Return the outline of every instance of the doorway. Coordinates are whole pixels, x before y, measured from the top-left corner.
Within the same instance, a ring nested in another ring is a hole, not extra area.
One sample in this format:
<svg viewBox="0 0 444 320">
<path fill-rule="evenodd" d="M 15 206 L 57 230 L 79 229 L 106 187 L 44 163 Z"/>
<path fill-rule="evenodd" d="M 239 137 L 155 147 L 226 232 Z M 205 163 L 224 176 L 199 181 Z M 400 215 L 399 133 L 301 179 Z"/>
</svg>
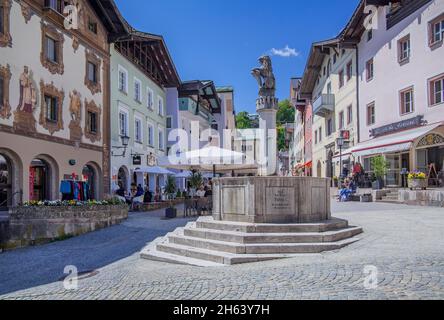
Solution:
<svg viewBox="0 0 444 320">
<path fill-rule="evenodd" d="M 33 159 L 29 171 L 29 201 L 43 201 L 51 199 L 49 193 L 50 188 L 49 175 L 49 167 L 47 163 L 43 160 L 39 159 Z"/>
<path fill-rule="evenodd" d="M 12 203 L 10 199 L 12 195 L 12 183 L 11 178 L 12 174 L 11 169 L 11 164 L 10 160 L 1 154 L 0 155 L 0 211 L 4 211 L 8 210 L 8 206 Z"/>
</svg>

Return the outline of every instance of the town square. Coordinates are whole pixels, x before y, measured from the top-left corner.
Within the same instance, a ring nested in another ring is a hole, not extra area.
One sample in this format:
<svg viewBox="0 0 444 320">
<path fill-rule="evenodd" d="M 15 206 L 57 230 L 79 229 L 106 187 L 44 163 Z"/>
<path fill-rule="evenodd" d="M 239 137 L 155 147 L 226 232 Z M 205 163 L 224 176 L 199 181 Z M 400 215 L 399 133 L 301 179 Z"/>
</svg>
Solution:
<svg viewBox="0 0 444 320">
<path fill-rule="evenodd" d="M 366 0 L 334 1 L 323 4 L 281 0 L 272 4 L 266 1 L 222 1 L 25 0 L 0 0 L 0 300 L 209 300 L 216 301 L 333 300 L 444 300 L 444 0 Z M 175 304 L 173 315 L 207 317 L 216 310 Z M 237 315 L 269 313 L 268 306 L 259 304 L 257 311 L 250 305 L 225 306 Z"/>
</svg>

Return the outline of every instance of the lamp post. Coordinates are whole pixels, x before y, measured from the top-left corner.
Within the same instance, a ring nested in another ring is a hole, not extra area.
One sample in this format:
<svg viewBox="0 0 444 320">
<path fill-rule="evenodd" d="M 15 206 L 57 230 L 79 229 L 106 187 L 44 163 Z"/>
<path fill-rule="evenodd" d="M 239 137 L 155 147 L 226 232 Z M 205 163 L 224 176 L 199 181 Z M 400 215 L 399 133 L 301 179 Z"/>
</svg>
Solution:
<svg viewBox="0 0 444 320">
<path fill-rule="evenodd" d="M 340 153 L 340 169 L 339 176 L 341 180 L 342 178 L 342 149 L 344 145 L 345 141 L 345 140 L 342 136 L 338 138 L 337 139 L 337 146 L 339 147 Z"/>
<path fill-rule="evenodd" d="M 126 151 L 129 144 L 130 137 L 129 137 L 126 135 L 122 136 L 120 136 L 121 140 L 122 146 L 114 146 L 111 148 L 116 149 L 123 149 L 123 153 L 119 155 L 116 155 L 113 150 L 112 152 L 112 156 L 117 157 L 125 157 L 126 155 Z"/>
</svg>

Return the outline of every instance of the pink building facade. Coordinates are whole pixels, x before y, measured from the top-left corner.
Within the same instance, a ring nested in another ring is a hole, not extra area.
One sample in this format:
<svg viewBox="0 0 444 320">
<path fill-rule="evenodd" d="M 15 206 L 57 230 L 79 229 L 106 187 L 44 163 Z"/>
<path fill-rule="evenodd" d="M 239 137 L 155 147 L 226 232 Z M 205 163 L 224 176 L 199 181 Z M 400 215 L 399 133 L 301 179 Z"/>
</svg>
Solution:
<svg viewBox="0 0 444 320">
<path fill-rule="evenodd" d="M 364 11 L 365 1 L 362 1 L 348 26 L 354 25 L 358 21 L 367 22 L 360 32 L 360 40 L 357 46 L 359 57 L 358 61 L 359 129 L 360 142 L 352 151 L 356 160 L 361 162 L 368 174 L 372 174 L 371 158 L 382 154 L 390 165 L 385 179 L 388 186 L 406 186 L 405 173 L 418 170 L 430 175 L 429 184 L 438 184 L 444 170 L 444 0 L 420 0 L 416 1 L 394 1 L 389 6 L 389 1 L 381 1 L 374 9 L 375 15 L 371 18 L 365 18 Z"/>
</svg>

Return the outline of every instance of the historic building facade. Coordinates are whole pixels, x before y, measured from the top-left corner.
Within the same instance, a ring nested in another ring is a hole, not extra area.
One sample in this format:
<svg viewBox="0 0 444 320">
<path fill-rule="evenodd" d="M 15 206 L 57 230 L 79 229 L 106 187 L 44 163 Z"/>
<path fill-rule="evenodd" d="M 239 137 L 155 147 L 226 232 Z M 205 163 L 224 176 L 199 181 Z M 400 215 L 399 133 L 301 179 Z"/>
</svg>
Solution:
<svg viewBox="0 0 444 320">
<path fill-rule="evenodd" d="M 347 48 L 344 44 L 344 40 L 340 34 L 337 38 L 313 44 L 302 81 L 300 97 L 312 102 L 312 152 L 313 176 L 320 177 L 340 177 L 342 164 L 351 166 L 351 147 L 358 143 L 357 117 L 356 112 L 357 108 L 356 51 L 352 48 Z M 345 138 L 345 145 L 339 146 L 337 142 L 337 138 Z"/>
<path fill-rule="evenodd" d="M 293 176 L 305 176 L 305 110 L 306 102 L 299 99 L 300 88 L 302 79 L 300 78 L 292 78 L 290 84 L 290 100 L 292 105 L 296 110 L 295 117 L 295 121 L 292 140 L 291 139 L 289 150 L 289 155 L 290 169 Z"/>
<path fill-rule="evenodd" d="M 401 186 L 406 184 L 401 173 L 408 171 L 419 170 L 429 174 L 431 184 L 436 183 L 436 175 L 444 172 L 444 49 L 443 45 L 444 35 L 444 0 L 422 0 L 420 1 L 398 1 L 389 5 L 388 1 L 380 1 L 367 25 L 356 30 L 360 40 L 357 44 L 359 55 L 358 67 L 359 85 L 360 144 L 353 149 L 354 157 L 362 162 L 367 172 L 372 173 L 371 158 L 377 155 L 383 155 L 390 165 L 386 177 L 386 184 L 390 186 Z M 353 25 L 360 20 L 364 20 L 363 3 L 361 3 L 349 24 Z"/>
<path fill-rule="evenodd" d="M 148 188 L 152 193 L 158 193 L 165 182 L 165 170 L 157 166 L 158 159 L 166 155 L 167 149 L 168 130 L 173 128 L 173 122 L 167 111 L 167 105 L 177 105 L 177 95 L 171 95 L 179 86 L 180 80 L 163 38 L 159 36 L 140 32 L 128 27 L 130 31 L 129 37 L 120 39 L 111 46 L 111 90 L 112 94 L 111 111 L 111 133 L 112 147 L 111 162 L 112 186 L 114 190 L 120 185 L 130 192 L 131 185 L 141 185 Z"/>
<path fill-rule="evenodd" d="M 0 40 L 0 159 L 0 202 L 3 206 L 14 205 L 26 200 L 54 200 L 60 198 L 59 188 L 62 180 L 86 180 L 90 187 L 89 198 L 101 198 L 110 191 L 105 181 L 109 181 L 109 80 L 109 39 L 126 32 L 119 15 L 113 8 L 104 9 L 98 1 L 62 1 L 24 0 L 20 1 L 0 0 L 1 21 Z"/>
</svg>

